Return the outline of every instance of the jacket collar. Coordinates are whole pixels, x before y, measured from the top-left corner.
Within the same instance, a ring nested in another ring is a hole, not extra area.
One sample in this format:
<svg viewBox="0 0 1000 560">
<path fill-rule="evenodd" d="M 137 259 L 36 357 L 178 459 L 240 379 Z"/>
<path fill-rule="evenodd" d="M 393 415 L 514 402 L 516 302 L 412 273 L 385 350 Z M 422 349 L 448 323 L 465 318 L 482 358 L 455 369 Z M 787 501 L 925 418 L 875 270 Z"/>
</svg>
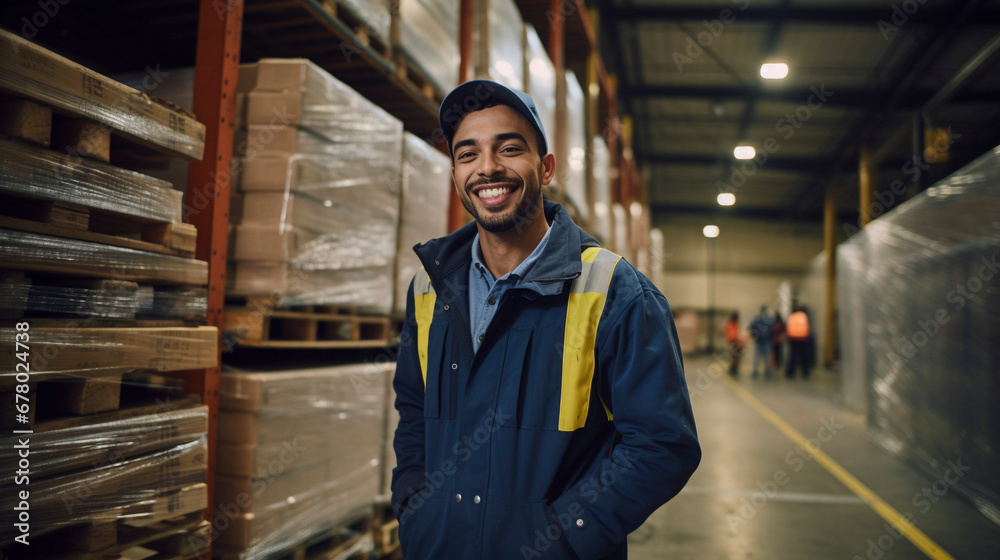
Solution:
<svg viewBox="0 0 1000 560">
<path fill-rule="evenodd" d="M 521 287 L 531 289 L 545 295 L 559 293 L 564 282 L 578 277 L 582 269 L 580 256 L 583 248 L 600 246 L 596 239 L 587 234 L 574 223 L 562 205 L 546 200 L 544 204 L 544 214 L 552 229 L 550 240 L 542 255 L 521 282 Z M 415 246 L 414 250 L 422 262 L 428 275 L 435 284 L 459 269 L 467 271 L 471 263 L 471 246 L 477 231 L 476 223 L 472 222 L 449 235 Z"/>
</svg>

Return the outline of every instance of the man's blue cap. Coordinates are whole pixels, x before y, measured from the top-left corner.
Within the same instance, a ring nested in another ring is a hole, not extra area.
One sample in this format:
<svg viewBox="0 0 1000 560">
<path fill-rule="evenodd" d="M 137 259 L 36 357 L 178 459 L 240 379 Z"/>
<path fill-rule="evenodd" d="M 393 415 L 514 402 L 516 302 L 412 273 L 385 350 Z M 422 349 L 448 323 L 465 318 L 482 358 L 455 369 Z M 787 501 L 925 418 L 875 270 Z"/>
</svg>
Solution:
<svg viewBox="0 0 1000 560">
<path fill-rule="evenodd" d="M 470 113 L 482 109 L 486 105 L 501 104 L 509 106 L 525 117 L 540 133 L 541 143 L 541 157 L 548 153 L 544 128 L 535 104 L 531 97 L 524 93 L 494 81 L 478 79 L 460 84 L 445 97 L 439 110 L 439 124 L 451 148 L 454 134 L 462 119 Z"/>
</svg>

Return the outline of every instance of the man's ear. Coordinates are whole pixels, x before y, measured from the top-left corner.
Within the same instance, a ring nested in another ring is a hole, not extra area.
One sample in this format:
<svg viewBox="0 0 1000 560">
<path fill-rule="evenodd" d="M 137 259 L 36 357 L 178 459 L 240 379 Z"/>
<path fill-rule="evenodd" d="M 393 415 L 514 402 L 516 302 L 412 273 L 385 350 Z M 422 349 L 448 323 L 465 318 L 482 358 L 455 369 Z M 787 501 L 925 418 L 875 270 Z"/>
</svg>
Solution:
<svg viewBox="0 0 1000 560">
<path fill-rule="evenodd" d="M 556 160 L 554 154 L 548 152 L 542 159 L 542 174 L 541 181 L 542 185 L 549 185 L 552 181 L 554 177 L 556 169 Z"/>
</svg>

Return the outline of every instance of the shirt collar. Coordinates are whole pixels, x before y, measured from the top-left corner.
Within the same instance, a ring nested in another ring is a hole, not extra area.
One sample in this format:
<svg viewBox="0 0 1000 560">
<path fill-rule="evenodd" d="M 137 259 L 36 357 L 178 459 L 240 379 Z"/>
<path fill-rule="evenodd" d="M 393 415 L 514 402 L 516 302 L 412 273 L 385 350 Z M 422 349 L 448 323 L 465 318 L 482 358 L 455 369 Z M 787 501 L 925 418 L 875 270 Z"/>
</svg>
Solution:
<svg viewBox="0 0 1000 560">
<path fill-rule="evenodd" d="M 475 268 L 480 271 L 491 285 L 496 281 L 503 280 L 509 278 L 513 280 L 524 278 L 531 268 L 538 260 L 547 247 L 553 228 L 550 226 L 540 241 L 532 252 L 515 269 L 499 279 L 494 280 L 490 271 L 483 261 L 480 242 L 480 238 L 478 232 L 474 237 L 471 248 L 472 263 Z"/>
</svg>

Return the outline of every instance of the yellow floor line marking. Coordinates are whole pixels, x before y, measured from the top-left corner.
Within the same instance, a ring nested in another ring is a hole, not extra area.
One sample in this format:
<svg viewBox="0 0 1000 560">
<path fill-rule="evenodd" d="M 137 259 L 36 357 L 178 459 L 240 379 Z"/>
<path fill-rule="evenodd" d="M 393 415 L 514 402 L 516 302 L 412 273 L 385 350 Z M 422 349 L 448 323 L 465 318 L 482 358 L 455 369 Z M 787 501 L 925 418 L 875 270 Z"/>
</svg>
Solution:
<svg viewBox="0 0 1000 560">
<path fill-rule="evenodd" d="M 806 437 L 801 434 L 742 386 L 730 378 L 723 375 L 722 379 L 731 390 L 775 427 L 810 455 L 833 476 L 868 504 L 871 509 L 897 530 L 932 560 L 955 560 L 946 552 L 923 532 L 907 520 L 896 510 L 819 448 L 814 450 Z"/>
</svg>

